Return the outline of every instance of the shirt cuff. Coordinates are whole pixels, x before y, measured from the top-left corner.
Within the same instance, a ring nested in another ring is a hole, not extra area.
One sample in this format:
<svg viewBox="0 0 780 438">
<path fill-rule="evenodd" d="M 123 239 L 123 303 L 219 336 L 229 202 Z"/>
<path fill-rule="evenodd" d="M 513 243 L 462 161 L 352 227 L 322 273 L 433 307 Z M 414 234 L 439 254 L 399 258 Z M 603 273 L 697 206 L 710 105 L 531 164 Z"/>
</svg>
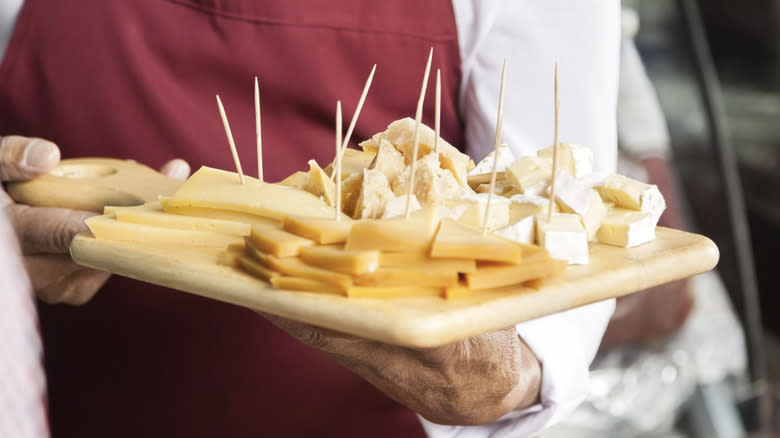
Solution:
<svg viewBox="0 0 780 438">
<path fill-rule="evenodd" d="M 533 435 L 556 423 L 569 414 L 585 399 L 588 391 L 590 365 L 597 351 L 604 332 L 615 307 L 615 300 L 611 299 L 528 321 L 517 325 L 517 333 L 532 350 L 542 365 L 542 378 L 540 404 L 511 412 L 495 422 L 478 426 L 448 426 L 436 424 L 419 417 L 428 436 L 435 438 L 520 437 Z"/>
</svg>

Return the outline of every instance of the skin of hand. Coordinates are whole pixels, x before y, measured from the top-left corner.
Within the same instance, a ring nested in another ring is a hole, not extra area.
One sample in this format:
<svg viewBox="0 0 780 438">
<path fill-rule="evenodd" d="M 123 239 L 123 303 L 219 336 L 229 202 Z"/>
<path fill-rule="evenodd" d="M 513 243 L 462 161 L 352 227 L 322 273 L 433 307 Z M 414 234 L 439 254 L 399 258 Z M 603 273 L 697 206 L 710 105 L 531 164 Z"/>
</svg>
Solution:
<svg viewBox="0 0 780 438">
<path fill-rule="evenodd" d="M 687 280 L 679 280 L 617 299 L 615 313 L 610 322 L 602 341 L 601 348 L 630 343 L 647 343 L 670 336 L 676 332 L 683 326 L 695 303 L 694 297 L 689 289 Z M 649 157 L 642 160 L 643 166 L 647 171 L 649 182 L 656 185 L 664 196 L 667 207 L 658 225 L 684 230 L 688 228 L 683 217 L 675 179 L 668 162 L 661 157 Z"/>
<path fill-rule="evenodd" d="M 514 327 L 492 332 L 440 347 L 430 348 L 411 348 L 392 345 L 353 336 L 267 314 L 260 314 L 301 342 L 329 353 L 335 361 L 360 376 L 390 397 L 413 410 L 434 423 L 452 425 L 476 425 L 492 422 L 514 410 L 531 406 L 539 402 L 542 376 L 541 365 L 532 351 L 517 334 Z"/>
<path fill-rule="evenodd" d="M 24 258 L 24 262 L 32 284 L 38 298 L 47 303 L 63 303 L 78 305 L 88 302 L 109 278 L 109 273 L 85 268 L 74 263 L 69 254 L 69 244 L 77 233 L 88 230 L 83 221 L 96 213 L 59 208 L 36 207 L 15 203 L 4 191 L 0 190 L 0 207 L 4 207 L 17 233 Z M 42 139 L 17 136 L 0 137 L 0 182 L 26 181 L 49 172 L 60 162 L 60 151 L 54 143 Z M 189 165 L 182 160 L 172 160 L 163 167 L 162 172 L 172 178 L 186 179 L 189 173 Z"/>
</svg>

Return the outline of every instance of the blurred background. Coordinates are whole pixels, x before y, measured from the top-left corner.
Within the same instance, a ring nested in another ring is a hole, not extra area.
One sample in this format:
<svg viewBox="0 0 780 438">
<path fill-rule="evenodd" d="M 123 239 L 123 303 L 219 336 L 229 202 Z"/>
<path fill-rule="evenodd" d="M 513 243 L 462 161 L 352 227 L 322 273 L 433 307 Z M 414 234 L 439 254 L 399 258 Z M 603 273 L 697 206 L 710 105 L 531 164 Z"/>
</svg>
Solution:
<svg viewBox="0 0 780 438">
<path fill-rule="evenodd" d="M 769 0 L 623 0 L 623 38 L 619 116 L 621 149 L 627 157 L 623 171 L 650 156 L 662 157 L 677 187 L 681 214 L 689 229 L 710 236 L 720 247 L 721 260 L 716 273 L 692 279 L 689 284 L 695 304 L 685 323 L 670 335 L 649 341 L 602 349 L 593 367 L 592 392 L 583 406 L 569 419 L 543 436 L 548 437 L 779 437 L 780 321 L 775 315 L 780 298 L 775 291 L 780 283 L 780 267 L 777 262 L 780 251 L 780 2 Z M 659 122 L 651 115 L 656 111 L 663 120 Z"/>
</svg>

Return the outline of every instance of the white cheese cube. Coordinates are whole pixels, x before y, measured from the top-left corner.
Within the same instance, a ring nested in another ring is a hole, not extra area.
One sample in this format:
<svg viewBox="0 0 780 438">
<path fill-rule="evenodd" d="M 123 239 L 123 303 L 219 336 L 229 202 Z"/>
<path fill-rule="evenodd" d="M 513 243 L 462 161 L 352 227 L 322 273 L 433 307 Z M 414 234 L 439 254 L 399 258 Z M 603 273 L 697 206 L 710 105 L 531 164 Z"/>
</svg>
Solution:
<svg viewBox="0 0 780 438">
<path fill-rule="evenodd" d="M 607 213 L 607 207 L 597 191 L 586 187 L 573 177 L 563 172 L 559 172 L 556 177 L 555 186 L 555 195 L 556 201 L 560 204 L 562 211 L 576 214 L 580 217 L 588 236 L 588 240 L 593 240 L 603 220 Z"/>
<path fill-rule="evenodd" d="M 532 244 L 535 242 L 536 232 L 535 223 L 536 219 L 535 216 L 528 216 L 515 222 L 510 224 L 505 227 L 494 230 L 493 234 L 501 236 L 517 242 L 528 244 Z"/>
<path fill-rule="evenodd" d="M 550 160 L 530 156 L 526 156 L 519 159 L 506 170 L 506 177 L 518 189 L 524 194 L 538 195 L 544 193 L 550 182 L 552 174 L 552 166 Z"/>
<path fill-rule="evenodd" d="M 580 178 L 592 172 L 593 168 L 593 151 L 589 148 L 578 144 L 564 143 L 560 143 L 558 150 L 558 169 L 566 172 L 570 175 L 576 178 Z M 546 158 L 552 160 L 554 145 L 537 152 L 537 157 Z"/>
<path fill-rule="evenodd" d="M 473 168 L 467 175 L 491 174 L 493 170 L 494 162 L 496 166 L 496 172 L 503 172 L 516 161 L 511 149 L 506 145 L 500 145 L 496 150 L 492 151 Z"/>
<path fill-rule="evenodd" d="M 595 187 L 601 195 L 603 199 L 613 203 L 616 207 L 645 212 L 649 213 L 654 219 L 656 223 L 667 206 L 657 186 L 648 184 L 620 175 L 615 174 L 608 177 L 599 185 Z"/>
<path fill-rule="evenodd" d="M 510 222 L 516 222 L 528 216 L 534 216 L 540 213 L 548 211 L 550 199 L 541 196 L 524 194 L 519 194 L 509 198 L 510 204 L 509 208 Z M 553 212 L 558 212 L 557 204 L 553 204 Z"/>
<path fill-rule="evenodd" d="M 597 239 L 599 243 L 628 248 L 640 245 L 654 239 L 655 233 L 656 221 L 649 212 L 643 212 L 616 208 L 610 209 L 597 234 Z"/>
<path fill-rule="evenodd" d="M 550 221 L 547 220 L 547 214 L 538 214 L 536 226 L 538 244 L 547 250 L 553 259 L 566 260 L 570 264 L 588 264 L 589 260 L 588 251 L 588 240 L 586 232 L 578 215 L 565 213 L 553 214 Z"/>
</svg>

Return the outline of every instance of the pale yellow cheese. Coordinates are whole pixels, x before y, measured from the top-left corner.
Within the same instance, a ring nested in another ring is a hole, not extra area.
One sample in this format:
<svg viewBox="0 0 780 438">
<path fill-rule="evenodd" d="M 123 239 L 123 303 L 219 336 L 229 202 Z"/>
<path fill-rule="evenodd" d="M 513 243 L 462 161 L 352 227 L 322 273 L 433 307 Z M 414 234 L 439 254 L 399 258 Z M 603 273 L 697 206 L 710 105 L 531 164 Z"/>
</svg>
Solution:
<svg viewBox="0 0 780 438">
<path fill-rule="evenodd" d="M 431 297 L 441 297 L 443 293 L 442 288 L 413 286 L 386 287 L 351 286 L 345 289 L 326 283 L 306 278 L 283 276 L 278 276 L 271 279 L 271 284 L 280 289 L 302 291 L 340 295 L 344 295 L 350 298 L 364 298 L 381 299 L 404 298 Z"/>
<path fill-rule="evenodd" d="M 103 206 L 103 215 L 115 215 L 119 211 L 123 211 L 127 210 L 132 211 L 155 211 L 159 212 L 163 210 L 159 201 L 152 201 L 140 205 L 130 206 Z"/>
<path fill-rule="evenodd" d="M 356 203 L 353 217 L 367 219 L 377 219 L 382 217 L 386 204 L 395 197 L 387 179 L 384 174 L 376 170 L 371 170 L 367 169 L 363 171 L 364 175 L 361 190 Z"/>
<path fill-rule="evenodd" d="M 507 169 L 506 174 L 507 179 L 513 183 L 521 192 L 525 194 L 538 195 L 544 193 L 550 182 L 552 174 L 552 166 L 550 161 L 545 159 L 530 156 L 526 156 L 520 158 Z"/>
<path fill-rule="evenodd" d="M 476 190 L 480 185 L 489 184 L 491 179 L 491 172 L 486 174 L 478 174 L 468 175 L 468 185 Z M 507 180 L 505 171 L 501 171 L 496 173 L 496 182 L 503 181 Z"/>
<path fill-rule="evenodd" d="M 316 218 L 295 216 L 286 216 L 283 223 L 283 229 L 288 232 L 314 241 L 320 244 L 342 243 L 346 241 L 347 237 L 354 222 L 349 216 L 342 215 L 341 220 Z"/>
<path fill-rule="evenodd" d="M 450 219 L 442 220 L 431 249 L 431 257 L 454 258 L 500 261 L 510 263 L 519 263 L 522 258 L 522 245 L 518 243 L 488 233 L 483 235 L 480 229 L 468 226 Z"/>
<path fill-rule="evenodd" d="M 280 185 L 287 186 L 293 188 L 304 190 L 309 184 L 309 172 L 297 171 L 278 183 Z"/>
<path fill-rule="evenodd" d="M 407 268 L 379 268 L 373 272 L 360 275 L 353 277 L 353 282 L 357 286 L 395 287 L 400 286 L 445 287 L 457 284 L 458 280 L 458 272 L 439 269 L 429 270 L 422 268 Z"/>
<path fill-rule="evenodd" d="M 354 174 L 362 174 L 363 170 L 369 167 L 375 157 L 375 152 L 367 152 L 354 149 L 348 148 L 343 151 L 342 160 L 342 180 Z M 328 175 L 332 175 L 333 172 L 334 162 L 331 162 L 324 170 Z"/>
<path fill-rule="evenodd" d="M 364 176 L 362 170 L 361 172 L 353 174 L 342 180 L 342 211 L 347 215 L 351 217 L 355 216 L 356 205 L 361 191 Z"/>
<path fill-rule="evenodd" d="M 665 202 L 657 186 L 648 184 L 620 175 L 611 175 L 594 187 L 606 201 L 613 203 L 616 207 L 647 212 L 657 221 L 660 217 L 666 207 Z"/>
<path fill-rule="evenodd" d="M 469 188 L 461 186 L 450 172 L 441 168 L 439 158 L 436 154 L 431 153 L 421 158 L 416 164 L 415 170 L 414 195 L 422 205 L 439 205 L 449 198 L 461 196 L 470 192 Z M 396 196 L 401 196 L 409 193 L 411 166 L 407 166 L 401 174 L 392 182 L 393 190 Z"/>
<path fill-rule="evenodd" d="M 431 243 L 438 227 L 438 214 L 435 208 L 428 207 L 410 214 L 409 218 L 402 216 L 381 220 L 366 220 L 355 222 L 346 241 L 345 249 L 352 250 L 369 250 L 374 249 L 382 251 L 399 252 L 410 252 L 427 253 L 430 249 Z"/>
<path fill-rule="evenodd" d="M 325 172 L 318 165 L 315 160 L 310 160 L 308 163 L 310 167 L 309 174 L 309 180 L 305 190 L 324 200 L 327 205 L 331 206 L 335 206 L 336 188 L 335 184 Z"/>
<path fill-rule="evenodd" d="M 389 142 L 383 139 L 380 142 L 379 148 L 374 161 L 371 166 L 371 169 L 378 171 L 385 175 L 388 181 L 392 181 L 395 180 L 405 167 L 404 158 L 402 154 Z"/>
<path fill-rule="evenodd" d="M 214 209 L 216 208 L 195 207 L 189 206 L 186 202 L 182 203 L 168 198 L 160 198 L 160 203 L 166 213 L 170 214 L 221 220 L 246 224 L 251 226 L 256 225 L 267 225 L 281 227 L 281 222 L 271 218 L 233 211 Z"/>
<path fill-rule="evenodd" d="M 278 289 L 309 292 L 329 294 L 346 296 L 347 294 L 346 290 L 347 288 L 325 282 L 315 280 L 310 278 L 306 278 L 286 276 L 276 276 L 270 279 L 271 284 Z"/>
<path fill-rule="evenodd" d="M 509 212 L 510 204 L 507 199 L 494 194 L 492 197 L 489 212 L 487 208 L 488 193 L 482 193 L 451 199 L 447 199 L 444 204 L 450 211 L 450 217 L 460 222 L 469 226 L 481 229 L 485 220 L 485 215 L 487 211 L 487 229 L 492 230 L 504 227 L 509 224 L 510 217 Z"/>
<path fill-rule="evenodd" d="M 519 195 L 515 195 L 509 198 L 510 203 L 509 208 L 509 222 L 514 223 L 529 216 L 535 216 L 540 213 L 547 213 L 549 209 L 549 198 L 545 198 L 540 196 L 534 195 L 521 194 Z M 553 212 L 558 212 L 559 210 L 556 202 L 553 206 Z"/>
<path fill-rule="evenodd" d="M 243 254 L 234 255 L 238 266 L 253 276 L 265 281 L 269 281 L 276 277 L 280 276 L 280 274 L 270 269 L 249 256 Z"/>
<path fill-rule="evenodd" d="M 172 229 L 203 231 L 207 231 L 239 236 L 248 236 L 252 227 L 248 224 L 239 222 L 197 217 L 177 215 L 165 213 L 162 209 L 158 210 L 141 209 L 129 207 L 123 207 L 115 210 L 115 215 L 119 221 Z"/>
<path fill-rule="evenodd" d="M 379 251 L 374 250 L 354 251 L 347 251 L 340 247 L 328 246 L 311 246 L 301 248 L 299 258 L 304 262 L 309 265 L 342 273 L 356 275 L 372 272 L 377 270 L 379 265 Z"/>
<path fill-rule="evenodd" d="M 115 216 L 94 216 L 84 221 L 92 233 L 99 240 L 107 240 L 142 243 L 154 246 L 193 246 L 226 247 L 231 244 L 241 243 L 243 239 L 241 237 L 214 232 L 206 231 L 183 230 L 164 228 L 118 221 Z"/>
<path fill-rule="evenodd" d="M 168 201 L 178 206 L 203 207 L 248 213 L 271 218 L 281 221 L 286 215 L 301 215 L 319 217 L 335 217 L 335 210 L 318 197 L 310 193 L 281 185 L 262 182 L 245 175 L 245 184 L 241 184 L 237 174 L 204 166 L 189 178 Z"/>
<path fill-rule="evenodd" d="M 302 247 L 311 246 L 315 244 L 314 240 L 307 239 L 285 231 L 277 227 L 273 226 L 256 225 L 252 227 L 250 235 L 247 238 L 261 251 L 276 257 L 289 257 L 298 255 Z"/>
<path fill-rule="evenodd" d="M 560 143 L 558 150 L 558 165 L 557 169 L 566 173 L 575 178 L 580 178 L 592 172 L 593 168 L 593 153 L 591 149 L 578 144 L 564 143 Z M 554 145 L 539 151 L 536 156 L 551 160 L 553 159 L 554 149 Z"/>
<path fill-rule="evenodd" d="M 494 288 L 511 285 L 520 284 L 526 281 L 536 278 L 544 277 L 554 272 L 556 265 L 552 260 L 541 260 L 543 261 L 524 262 L 520 264 L 512 265 L 510 264 L 479 267 L 477 271 L 473 273 L 465 274 L 465 280 L 468 287 L 474 290 Z"/>
<path fill-rule="evenodd" d="M 279 258 L 272 256 L 268 256 L 265 260 L 269 268 L 277 272 L 287 276 L 306 278 L 331 284 L 344 290 L 348 287 L 352 285 L 352 277 L 349 275 L 311 266 L 305 263 L 298 258 L 294 257 Z"/>
<path fill-rule="evenodd" d="M 417 268 L 427 270 L 445 270 L 454 271 L 460 273 L 472 272 L 476 271 L 476 261 L 473 259 L 464 259 L 432 258 L 428 255 L 419 253 L 395 253 L 381 252 L 379 261 L 380 267 L 395 268 Z"/>
<path fill-rule="evenodd" d="M 610 210 L 601 225 L 597 234 L 597 239 L 599 243 L 628 248 L 640 245 L 654 239 L 656 222 L 649 212 L 643 212 L 616 208 Z"/>
</svg>

